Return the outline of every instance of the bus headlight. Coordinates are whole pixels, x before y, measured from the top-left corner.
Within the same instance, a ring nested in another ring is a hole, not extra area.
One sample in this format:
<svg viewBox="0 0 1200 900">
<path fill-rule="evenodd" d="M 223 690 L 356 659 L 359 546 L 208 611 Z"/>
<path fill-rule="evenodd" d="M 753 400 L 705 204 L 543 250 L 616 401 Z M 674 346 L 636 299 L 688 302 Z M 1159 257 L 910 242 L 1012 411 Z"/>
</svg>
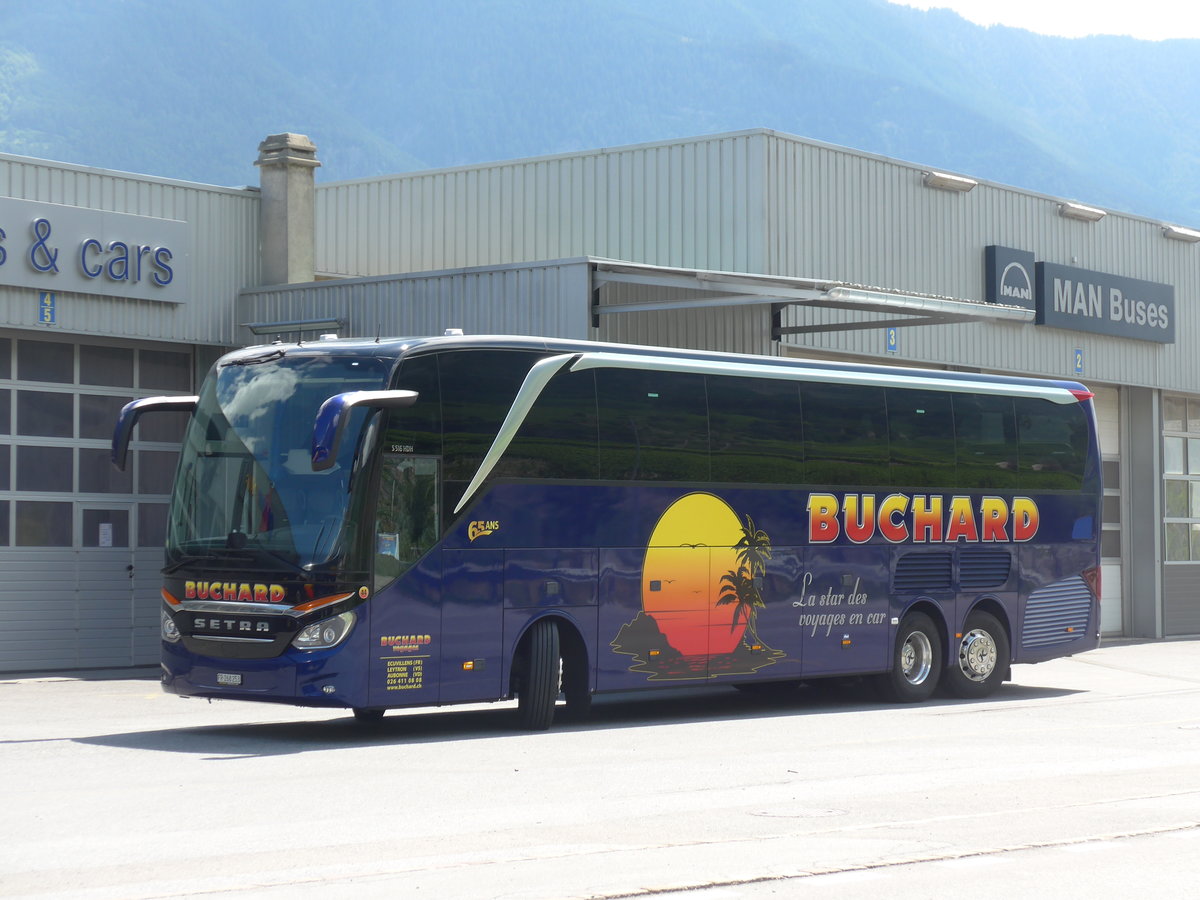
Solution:
<svg viewBox="0 0 1200 900">
<path fill-rule="evenodd" d="M 160 611 L 160 631 L 162 640 L 171 643 L 175 643 L 179 641 L 181 636 L 179 631 L 172 618 L 165 609 Z"/>
<path fill-rule="evenodd" d="M 355 612 L 350 611 L 305 627 L 293 638 L 292 645 L 300 650 L 311 650 L 326 649 L 336 646 L 348 635 L 356 620 Z"/>
</svg>

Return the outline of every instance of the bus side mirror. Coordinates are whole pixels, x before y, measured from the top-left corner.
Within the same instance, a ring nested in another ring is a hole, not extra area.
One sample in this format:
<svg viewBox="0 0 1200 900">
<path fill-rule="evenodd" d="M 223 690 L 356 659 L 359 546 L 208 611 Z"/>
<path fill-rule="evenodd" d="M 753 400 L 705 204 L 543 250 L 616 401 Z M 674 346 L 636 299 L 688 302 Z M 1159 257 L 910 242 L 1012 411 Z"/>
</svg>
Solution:
<svg viewBox="0 0 1200 900">
<path fill-rule="evenodd" d="M 111 459 L 114 466 L 123 472 L 126 466 L 128 446 L 133 428 L 139 418 L 144 414 L 150 412 L 193 412 L 198 402 L 198 396 L 162 396 L 138 399 L 126 404 L 119 414 L 112 438 Z"/>
<path fill-rule="evenodd" d="M 338 394 L 331 397 L 322 404 L 315 419 L 312 443 L 312 467 L 315 472 L 331 468 L 336 460 L 342 434 L 351 410 L 358 405 L 376 408 L 403 408 L 413 405 L 418 397 L 418 392 L 407 390 L 389 390 L 385 391 L 355 391 Z"/>
</svg>

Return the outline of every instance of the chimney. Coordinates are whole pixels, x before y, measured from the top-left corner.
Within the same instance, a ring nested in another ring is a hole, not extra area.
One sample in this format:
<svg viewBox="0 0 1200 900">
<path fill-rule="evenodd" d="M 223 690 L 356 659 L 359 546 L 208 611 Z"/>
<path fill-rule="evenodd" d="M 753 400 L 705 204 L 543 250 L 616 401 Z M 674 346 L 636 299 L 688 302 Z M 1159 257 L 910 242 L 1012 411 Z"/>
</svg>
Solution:
<svg viewBox="0 0 1200 900">
<path fill-rule="evenodd" d="M 304 134 L 284 133 L 267 136 L 259 145 L 259 156 L 255 163 L 260 169 L 260 230 L 261 280 L 264 285 L 314 281 L 315 267 L 315 168 L 322 164 L 315 157 L 316 147 Z"/>
</svg>

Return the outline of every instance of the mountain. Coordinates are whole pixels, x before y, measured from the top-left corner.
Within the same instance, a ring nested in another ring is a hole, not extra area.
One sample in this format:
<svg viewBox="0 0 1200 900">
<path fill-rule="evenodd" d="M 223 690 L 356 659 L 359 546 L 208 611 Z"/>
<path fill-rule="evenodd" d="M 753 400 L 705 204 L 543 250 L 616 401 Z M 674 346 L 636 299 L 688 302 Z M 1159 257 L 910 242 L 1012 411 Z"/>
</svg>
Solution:
<svg viewBox="0 0 1200 900">
<path fill-rule="evenodd" d="M 158 0 L 6 0 L 0 6 L 0 151 L 217 184 L 257 184 L 256 146 L 270 132 L 307 133 L 318 146 L 321 180 L 338 180 L 762 127 L 1185 225 L 1200 226 L 1200 40 L 1149 42 L 1117 37 L 1053 38 L 1011 28 L 975 26 L 947 10 L 921 11 L 876 0 L 360 0 L 207 0 L 189 3 Z"/>
</svg>

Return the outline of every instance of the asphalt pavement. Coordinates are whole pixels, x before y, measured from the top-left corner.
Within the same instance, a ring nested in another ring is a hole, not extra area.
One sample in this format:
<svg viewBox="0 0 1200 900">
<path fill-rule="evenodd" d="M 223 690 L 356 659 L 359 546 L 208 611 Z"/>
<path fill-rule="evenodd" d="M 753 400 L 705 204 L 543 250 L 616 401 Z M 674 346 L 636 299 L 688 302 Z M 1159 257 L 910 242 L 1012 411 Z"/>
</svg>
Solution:
<svg viewBox="0 0 1200 900">
<path fill-rule="evenodd" d="M 985 701 L 938 700 L 915 706 L 889 706 L 858 684 L 828 683 L 769 698 L 718 687 L 597 698 L 592 718 L 533 735 L 519 730 L 511 707 L 491 705 L 393 713 L 367 728 L 346 713 L 227 701 L 186 700 L 160 693 L 154 669 L 0 677 L 0 870 L 0 895 L 6 898 L 295 897 L 579 898 L 942 897 L 959 893 L 1014 897 L 1200 897 L 1200 640 L 1113 643 L 1077 657 L 1014 669 L 1014 681 Z"/>
</svg>

